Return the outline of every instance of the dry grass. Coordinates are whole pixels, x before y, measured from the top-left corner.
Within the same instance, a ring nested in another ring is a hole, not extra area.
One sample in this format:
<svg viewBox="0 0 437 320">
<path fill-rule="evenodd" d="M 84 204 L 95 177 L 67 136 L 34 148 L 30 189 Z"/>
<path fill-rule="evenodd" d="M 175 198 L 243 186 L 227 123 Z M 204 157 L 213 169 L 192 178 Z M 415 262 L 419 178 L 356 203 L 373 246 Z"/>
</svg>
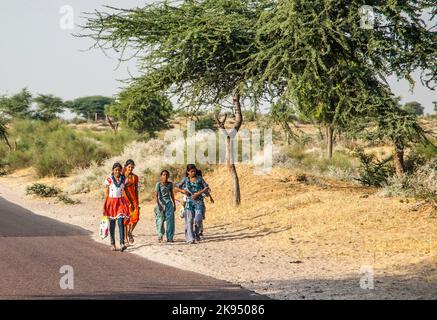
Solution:
<svg viewBox="0 0 437 320">
<path fill-rule="evenodd" d="M 328 260 L 339 258 L 355 261 L 362 264 L 371 264 L 383 268 L 405 266 L 431 257 L 437 263 L 437 219 L 433 218 L 429 208 L 421 211 L 411 211 L 415 204 L 401 203 L 400 198 L 383 199 L 374 194 L 375 190 L 354 185 L 325 179 L 310 185 L 296 181 L 296 176 L 301 173 L 283 169 L 274 169 L 271 174 L 264 176 L 254 176 L 250 167 L 239 166 L 238 170 L 241 181 L 242 205 L 236 209 L 228 205 L 231 192 L 228 174 L 222 167 L 206 177 L 208 181 L 214 188 L 213 193 L 217 204 L 208 208 L 208 226 L 215 226 L 225 222 L 233 228 L 239 228 L 262 234 L 264 245 L 268 245 L 273 250 L 279 250 L 290 257 L 298 254 L 298 258 L 315 257 Z"/>
</svg>

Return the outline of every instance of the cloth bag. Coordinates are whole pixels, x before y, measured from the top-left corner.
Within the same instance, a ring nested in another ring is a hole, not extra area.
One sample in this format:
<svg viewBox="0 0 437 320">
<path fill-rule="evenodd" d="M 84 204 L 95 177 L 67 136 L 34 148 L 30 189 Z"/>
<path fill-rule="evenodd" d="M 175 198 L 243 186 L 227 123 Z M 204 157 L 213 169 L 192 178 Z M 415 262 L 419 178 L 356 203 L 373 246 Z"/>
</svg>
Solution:
<svg viewBox="0 0 437 320">
<path fill-rule="evenodd" d="M 101 221 L 100 223 L 99 234 L 101 238 L 101 239 L 105 239 L 108 236 L 109 232 L 109 220 L 107 216 L 103 216 Z"/>
</svg>

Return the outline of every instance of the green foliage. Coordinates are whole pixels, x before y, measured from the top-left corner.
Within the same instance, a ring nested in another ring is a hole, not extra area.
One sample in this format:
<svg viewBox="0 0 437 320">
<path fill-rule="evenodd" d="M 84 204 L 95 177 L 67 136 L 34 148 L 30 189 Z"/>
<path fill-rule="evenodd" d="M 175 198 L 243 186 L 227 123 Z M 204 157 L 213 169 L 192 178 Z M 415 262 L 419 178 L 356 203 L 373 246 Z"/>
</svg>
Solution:
<svg viewBox="0 0 437 320">
<path fill-rule="evenodd" d="M 222 102 L 237 91 L 242 92 L 247 80 L 245 72 L 246 66 L 251 57 L 256 51 L 254 26 L 260 14 L 270 3 L 265 0 L 213 0 L 197 1 L 185 0 L 174 4 L 167 1 L 160 3 L 147 5 L 142 8 L 128 9 L 119 9 L 109 8 L 110 12 L 97 12 L 89 17 L 81 36 L 90 37 L 96 41 L 95 47 L 106 49 L 112 48 L 123 52 L 125 47 L 134 47 L 145 76 L 151 80 L 152 87 L 159 90 L 164 89 L 178 94 L 181 102 L 193 108 Z"/>
<path fill-rule="evenodd" d="M 98 145 L 103 152 L 112 156 L 120 154 L 123 150 L 126 145 L 135 140 L 146 140 L 150 137 L 142 135 L 139 135 L 133 131 L 128 128 L 124 128 L 120 130 L 115 134 L 109 131 L 99 132 L 93 131 L 88 129 L 77 132 L 80 137 L 85 140 L 90 141 Z"/>
<path fill-rule="evenodd" d="M 426 160 L 436 159 L 437 157 L 437 148 L 436 144 L 437 140 L 433 142 L 435 143 L 426 144 L 422 144 L 416 145 L 414 149 L 413 148 L 413 153 L 414 153 Z"/>
<path fill-rule="evenodd" d="M 100 96 L 88 96 L 84 97 L 81 97 L 74 100 L 65 102 L 65 107 L 69 109 L 73 112 L 85 118 L 93 118 L 97 112 L 98 117 L 103 118 L 105 113 L 105 107 L 110 104 L 113 103 L 114 99 L 110 97 Z"/>
<path fill-rule="evenodd" d="M 151 86 L 143 83 L 135 84 L 125 89 L 118 95 L 118 99 L 108 107 L 107 114 L 123 122 L 126 127 L 131 129 L 138 133 L 147 133 L 152 136 L 157 131 L 167 128 L 170 117 L 173 109 L 171 101 L 162 93 L 151 90 Z"/>
<path fill-rule="evenodd" d="M 0 140 L 4 140 L 4 142 L 8 145 L 9 145 L 8 136 L 8 134 L 6 126 L 6 121 L 4 119 L 0 118 Z"/>
<path fill-rule="evenodd" d="M 73 205 L 78 204 L 81 202 L 79 200 L 75 200 L 66 195 L 62 193 L 62 190 L 56 187 L 49 186 L 45 184 L 38 183 L 34 183 L 26 188 L 26 194 L 29 195 L 35 195 L 39 197 L 47 198 L 51 198 L 56 197 L 58 201 L 68 205 Z"/>
<path fill-rule="evenodd" d="M 0 96 L 0 116 L 6 117 L 10 119 L 13 118 L 27 118 L 31 117 L 31 113 L 30 109 L 32 101 L 32 95 L 26 87 L 18 93 L 9 97 L 5 96 Z"/>
<path fill-rule="evenodd" d="M 352 156 L 347 153 L 336 151 L 331 159 L 321 157 L 320 153 L 315 151 L 309 152 L 306 148 L 304 143 L 295 143 L 283 149 L 284 154 L 290 163 L 290 167 L 297 168 L 314 172 L 315 171 L 320 174 L 327 174 L 334 168 L 341 171 L 352 173 L 357 167 L 356 160 Z"/>
<path fill-rule="evenodd" d="M 408 112 L 414 114 L 418 116 L 420 116 L 424 114 L 424 108 L 420 103 L 416 101 L 412 101 L 412 102 L 405 103 L 401 108 Z"/>
<path fill-rule="evenodd" d="M 297 141 L 298 137 L 292 130 L 289 123 L 294 123 L 296 116 L 295 111 L 290 103 L 286 103 L 285 101 L 279 101 L 273 105 L 271 110 L 269 114 L 269 119 L 274 123 L 281 125 L 282 129 L 285 134 L 285 140 L 288 145 L 290 144 L 292 139 Z"/>
<path fill-rule="evenodd" d="M 216 120 L 215 120 L 213 115 L 211 114 L 205 114 L 207 115 L 199 116 L 195 123 L 196 129 L 197 130 L 208 129 L 215 130 L 216 128 Z"/>
<path fill-rule="evenodd" d="M 34 183 L 26 188 L 26 194 L 29 195 L 36 195 L 42 197 L 53 197 L 58 196 L 61 192 L 60 188 L 53 187 L 43 184 L 38 183 Z"/>
<path fill-rule="evenodd" d="M 364 3 L 360 0 L 341 0 L 337 1 L 315 0 L 278 0 L 272 10 L 264 11 L 256 27 L 259 50 L 253 57 L 248 73 L 255 74 L 259 87 L 267 83 L 272 94 L 294 101 L 300 114 L 319 123 L 347 130 L 353 117 L 364 123 L 366 114 L 381 114 L 381 110 L 393 108 L 391 88 L 386 84 L 385 78 L 392 75 L 409 80 L 412 86 L 412 72 L 420 66 L 424 71 L 420 78 L 430 88 L 435 86 L 437 65 L 436 33 L 427 28 L 420 16 L 423 10 L 433 7 L 433 0 L 385 1 L 372 2 L 372 7 L 379 16 L 373 29 L 369 31 L 360 27 L 360 8 Z M 395 124 L 398 128 L 403 125 Z"/>
<path fill-rule="evenodd" d="M 16 150 L 9 150 L 5 147 L 0 147 L 0 155 L 3 160 L 3 167 L 9 171 L 30 166 L 34 166 L 39 176 L 66 176 L 75 169 L 87 168 L 91 163 L 100 163 L 105 159 L 122 151 L 125 145 L 135 139 L 135 135 L 131 132 L 127 130 L 121 130 L 119 134 L 115 134 L 108 132 L 75 131 L 59 120 L 55 120 L 47 122 L 32 120 L 16 120 L 11 123 L 10 136 L 11 140 L 16 142 Z"/>
<path fill-rule="evenodd" d="M 389 196 L 398 196 L 413 197 L 424 201 L 431 204 L 437 209 L 437 185 L 435 182 L 437 178 L 437 159 L 432 159 L 417 167 L 414 171 L 409 173 L 404 176 L 400 177 L 395 176 L 390 179 L 387 184 L 381 192 L 382 195 Z"/>
<path fill-rule="evenodd" d="M 258 120 L 259 116 L 258 112 L 255 110 L 247 110 L 243 111 L 243 118 L 247 121 L 251 122 L 256 121 Z"/>
<path fill-rule="evenodd" d="M 58 115 L 62 113 L 64 109 L 63 102 L 61 98 L 50 95 L 46 95 L 40 94 L 32 100 L 37 104 L 37 109 L 34 114 L 34 118 L 40 120 L 45 121 L 49 121 L 58 118 Z"/>
<path fill-rule="evenodd" d="M 359 159 L 361 163 L 359 170 L 360 175 L 357 179 L 362 185 L 366 186 L 381 187 L 387 184 L 389 178 L 393 176 L 394 172 L 394 169 L 390 162 L 392 157 L 391 156 L 385 159 L 377 159 L 374 154 L 366 154 L 363 150 L 359 149 L 356 151 L 356 155 Z"/>
<path fill-rule="evenodd" d="M 62 194 L 57 197 L 57 200 L 65 204 L 70 205 L 74 205 L 82 203 L 78 200 L 73 199 L 68 196 L 64 194 Z"/>
</svg>

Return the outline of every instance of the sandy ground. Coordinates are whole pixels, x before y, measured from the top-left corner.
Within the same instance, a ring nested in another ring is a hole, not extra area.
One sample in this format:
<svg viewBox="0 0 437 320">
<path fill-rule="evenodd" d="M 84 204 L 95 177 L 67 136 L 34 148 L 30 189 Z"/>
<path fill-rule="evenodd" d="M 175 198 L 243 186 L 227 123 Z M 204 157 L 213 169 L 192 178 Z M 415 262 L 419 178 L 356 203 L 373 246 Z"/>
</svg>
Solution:
<svg viewBox="0 0 437 320">
<path fill-rule="evenodd" d="M 307 183 L 297 181 L 295 172 L 283 169 L 274 169 L 270 175 L 254 176 L 251 167 L 240 166 L 238 170 L 242 189 L 242 204 L 237 210 L 229 205 L 230 187 L 227 171 L 223 167 L 205 176 L 212 188 L 216 204 L 207 203 L 205 240 L 201 244 L 189 245 L 183 242 L 183 220 L 176 218 L 176 242 L 172 244 L 158 244 L 154 230 L 153 205 L 149 201 L 141 205 L 141 220 L 135 232 L 136 242 L 128 251 L 151 260 L 240 284 L 247 288 L 277 299 L 437 299 L 437 213 L 427 206 L 419 207 L 411 200 L 395 198 L 379 198 L 374 190 L 362 188 L 350 184 L 324 180 Z M 0 178 L 0 196 L 42 215 L 80 226 L 92 232 L 94 240 L 107 243 L 110 251 L 109 239 L 101 240 L 98 236 L 98 227 L 101 216 L 102 201 L 100 192 L 71 196 L 80 200 L 81 204 L 65 205 L 53 199 L 40 199 L 25 195 L 25 188 L 35 180 L 31 170 L 22 170 L 12 175 Z M 72 181 L 72 177 L 64 179 L 45 179 L 38 181 L 64 187 Z"/>
</svg>

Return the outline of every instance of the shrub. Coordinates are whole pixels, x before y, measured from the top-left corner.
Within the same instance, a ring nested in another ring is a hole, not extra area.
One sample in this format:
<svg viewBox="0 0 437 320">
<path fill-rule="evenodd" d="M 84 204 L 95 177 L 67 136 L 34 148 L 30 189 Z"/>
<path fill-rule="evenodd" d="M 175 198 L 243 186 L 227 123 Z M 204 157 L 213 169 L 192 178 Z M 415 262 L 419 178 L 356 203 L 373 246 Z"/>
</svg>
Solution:
<svg viewBox="0 0 437 320">
<path fill-rule="evenodd" d="M 16 142 L 16 150 L 13 152 L 0 147 L 0 154 L 3 160 L 2 167 L 11 170 L 32 166 L 34 166 L 39 176 L 55 176 L 59 177 L 66 176 L 75 169 L 83 169 L 88 167 L 93 163 L 102 164 L 104 160 L 121 152 L 125 146 L 135 139 L 136 135 L 128 130 L 121 130 L 117 135 L 110 131 L 101 132 L 97 132 L 89 130 L 78 131 L 71 128 L 61 121 L 57 120 L 48 122 L 44 122 L 27 120 L 14 120 L 11 126 L 11 141 Z"/>
<path fill-rule="evenodd" d="M 284 167 L 310 171 L 320 175 L 342 180 L 354 181 L 355 177 L 358 175 L 357 170 L 358 165 L 357 160 L 353 158 L 350 154 L 340 151 L 336 151 L 331 160 L 323 156 L 319 148 L 309 149 L 305 149 L 303 144 L 294 144 L 275 151 L 273 155 L 273 164 Z"/>
<path fill-rule="evenodd" d="M 245 121 L 251 122 L 256 121 L 259 117 L 258 113 L 256 111 L 252 110 L 245 110 L 247 111 L 243 111 L 243 117 Z"/>
<path fill-rule="evenodd" d="M 196 130 L 208 129 L 215 130 L 216 128 L 216 122 L 213 115 L 212 114 L 208 114 L 206 115 L 200 116 L 196 122 L 195 121 Z"/>
<path fill-rule="evenodd" d="M 357 149 L 356 154 L 359 159 L 361 163 L 359 170 L 359 177 L 355 179 L 363 185 L 368 186 L 381 187 L 387 184 L 389 178 L 393 176 L 394 172 L 394 169 L 390 162 L 393 158 L 391 156 L 385 159 L 380 160 L 376 158 L 375 154 L 365 154 L 362 149 Z"/>
<path fill-rule="evenodd" d="M 434 159 L 427 162 L 422 166 L 417 169 L 414 173 L 404 175 L 406 176 L 400 177 L 394 176 L 390 178 L 386 186 L 381 190 L 380 195 L 385 196 L 406 196 L 424 200 L 437 206 L 437 159 Z"/>
<path fill-rule="evenodd" d="M 34 183 L 26 188 L 26 194 L 29 195 L 36 195 L 42 197 L 53 197 L 57 196 L 61 193 L 60 189 L 43 184 L 38 183 Z"/>
<path fill-rule="evenodd" d="M 57 199 L 65 204 L 70 205 L 75 205 L 80 203 L 80 201 L 78 200 L 73 199 L 67 196 L 67 195 L 62 194 L 58 196 Z"/>
</svg>

